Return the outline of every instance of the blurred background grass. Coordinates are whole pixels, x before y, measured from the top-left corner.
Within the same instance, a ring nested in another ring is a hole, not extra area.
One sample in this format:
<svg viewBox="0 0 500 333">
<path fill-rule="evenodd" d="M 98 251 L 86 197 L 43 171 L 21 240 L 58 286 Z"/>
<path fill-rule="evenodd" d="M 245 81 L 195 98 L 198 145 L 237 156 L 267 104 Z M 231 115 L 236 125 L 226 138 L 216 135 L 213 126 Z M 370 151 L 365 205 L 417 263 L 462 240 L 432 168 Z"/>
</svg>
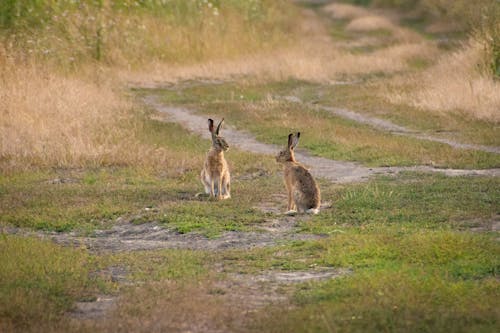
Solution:
<svg viewBox="0 0 500 333">
<path fill-rule="evenodd" d="M 135 1 L 129 0 L 117 1 L 95 0 L 80 1 L 6 0 L 0 4 L 0 26 L 2 30 L 2 43 L 7 52 L 25 59 L 30 58 L 57 65 L 58 69 L 74 69 L 83 64 L 97 61 L 108 65 L 131 66 L 139 66 L 154 60 L 183 63 L 237 55 L 262 49 L 284 40 L 292 22 L 292 6 L 285 1 L 255 0 L 246 1 L 240 0 L 221 1 L 213 0 L 149 0 Z"/>
</svg>

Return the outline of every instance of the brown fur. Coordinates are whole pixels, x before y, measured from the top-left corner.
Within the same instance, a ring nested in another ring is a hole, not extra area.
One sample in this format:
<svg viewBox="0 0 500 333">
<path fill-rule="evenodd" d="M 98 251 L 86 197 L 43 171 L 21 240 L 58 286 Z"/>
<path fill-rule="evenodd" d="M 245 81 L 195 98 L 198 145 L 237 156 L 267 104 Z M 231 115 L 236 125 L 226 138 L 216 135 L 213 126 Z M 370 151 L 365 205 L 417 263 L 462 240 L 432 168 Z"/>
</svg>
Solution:
<svg viewBox="0 0 500 333">
<path fill-rule="evenodd" d="M 289 212 L 296 210 L 300 212 L 306 212 L 317 213 L 319 210 L 321 198 L 320 197 L 320 190 L 310 172 L 303 166 L 295 160 L 293 148 L 294 149 L 298 143 L 300 132 L 296 136 L 290 133 L 289 137 L 287 149 L 281 151 L 276 157 L 277 162 L 284 164 L 284 181 L 286 186 L 288 197 L 288 203 L 287 207 Z"/>
<path fill-rule="evenodd" d="M 208 121 L 210 131 L 212 135 L 212 146 L 207 155 L 201 174 L 201 181 L 205 188 L 205 192 L 213 198 L 217 198 L 218 200 L 230 198 L 230 175 L 228 165 L 223 152 L 228 150 L 229 146 L 223 137 L 218 135 L 224 118 L 214 130 L 213 121 L 211 118 Z"/>
</svg>

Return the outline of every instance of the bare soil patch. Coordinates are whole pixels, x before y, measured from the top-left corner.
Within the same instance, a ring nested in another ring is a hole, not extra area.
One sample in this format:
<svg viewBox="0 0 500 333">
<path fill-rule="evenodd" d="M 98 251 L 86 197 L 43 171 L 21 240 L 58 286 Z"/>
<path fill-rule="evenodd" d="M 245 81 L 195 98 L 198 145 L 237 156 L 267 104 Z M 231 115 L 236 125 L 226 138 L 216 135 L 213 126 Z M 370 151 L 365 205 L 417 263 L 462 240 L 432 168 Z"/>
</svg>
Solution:
<svg viewBox="0 0 500 333">
<path fill-rule="evenodd" d="M 224 265 L 215 266 L 215 276 L 208 281 L 186 285 L 174 282 L 157 283 L 141 286 L 132 295 L 140 294 L 138 301 L 147 309 L 147 313 L 130 315 L 129 311 L 133 311 L 134 306 L 126 301 L 126 296 L 117 300 L 114 305 L 109 307 L 107 316 L 96 316 L 99 302 L 90 303 L 79 309 L 78 314 L 70 314 L 74 325 L 84 331 L 100 331 L 113 332 L 117 331 L 154 332 L 245 332 L 247 327 L 256 319 L 253 315 L 265 310 L 269 306 L 278 306 L 284 310 L 293 308 L 290 298 L 298 284 L 325 281 L 342 277 L 352 273 L 349 269 L 326 267 L 316 267 L 306 271 L 287 272 L 270 270 L 254 274 L 248 274 L 225 272 Z M 86 315 L 81 312 L 85 309 L 94 309 Z"/>
<path fill-rule="evenodd" d="M 192 232 L 183 234 L 154 222 L 135 224 L 128 221 L 121 222 L 106 230 L 95 230 L 91 236 L 84 236 L 76 232 L 36 232 L 18 228 L 4 228 L 3 232 L 27 236 L 35 236 L 45 239 L 49 239 L 61 245 L 85 247 L 92 252 L 100 253 L 105 252 L 115 252 L 149 250 L 172 248 L 177 249 L 208 250 L 212 251 L 236 248 L 250 248 L 270 246 L 280 242 L 299 240 L 317 239 L 323 237 L 319 235 L 297 233 L 297 222 L 309 217 L 304 215 L 294 216 L 277 215 L 262 223 L 255 226 L 257 231 L 244 232 L 232 231 L 225 232 L 218 237 L 210 238 L 202 234 Z"/>
</svg>

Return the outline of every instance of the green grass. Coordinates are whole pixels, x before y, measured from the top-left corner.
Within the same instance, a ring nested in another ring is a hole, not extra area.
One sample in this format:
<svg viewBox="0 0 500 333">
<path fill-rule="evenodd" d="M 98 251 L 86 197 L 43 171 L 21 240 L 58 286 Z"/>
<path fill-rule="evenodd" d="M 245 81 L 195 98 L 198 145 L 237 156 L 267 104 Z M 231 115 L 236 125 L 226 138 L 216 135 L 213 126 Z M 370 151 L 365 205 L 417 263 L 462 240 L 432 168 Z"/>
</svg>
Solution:
<svg viewBox="0 0 500 333">
<path fill-rule="evenodd" d="M 208 274 L 208 264 L 213 263 L 213 257 L 209 252 L 187 250 L 169 249 L 164 250 L 125 252 L 103 256 L 99 259 L 102 266 L 112 267 L 116 266 L 125 268 L 127 272 L 126 277 L 129 281 L 141 283 L 167 280 L 172 281 L 190 282 L 203 279 Z"/>
<path fill-rule="evenodd" d="M 309 221 L 299 223 L 299 232 L 311 232 L 328 236 L 322 240 L 279 242 L 274 247 L 212 252 L 180 250 L 165 250 L 93 255 L 79 249 L 65 248 L 34 239 L 3 235 L 1 266 L 8 267 L 0 272 L 4 308 L 2 314 L 12 328 L 23 327 L 28 329 L 38 321 L 50 330 L 75 300 L 90 299 L 98 292 L 120 292 L 123 298 L 117 313 L 133 321 L 148 317 L 155 304 L 182 313 L 199 306 L 185 297 L 192 292 L 202 299 L 220 289 L 212 284 L 217 279 L 224 279 L 226 273 L 257 274 L 270 270 L 286 271 L 307 270 L 317 267 L 349 268 L 353 273 L 334 280 L 295 285 L 291 311 L 269 307 L 252 315 L 254 325 L 243 329 L 259 331 L 327 332 L 333 330 L 350 332 L 375 331 L 384 328 L 394 331 L 495 331 L 498 314 L 495 305 L 498 298 L 499 245 L 494 239 L 497 234 L 475 234 L 466 232 L 469 222 L 487 221 L 497 212 L 500 193 L 497 178 L 469 177 L 450 178 L 435 174 L 408 173 L 398 177 L 378 177 L 364 184 L 336 185 L 321 181 L 323 199 L 334 204 Z M 173 177 L 124 168 L 87 171 L 71 171 L 63 175 L 81 180 L 75 183 L 49 184 L 46 180 L 63 174 L 31 173 L 3 176 L 1 183 L 3 201 L 22 189 L 21 197 L 37 195 L 38 208 L 51 204 L 51 200 L 41 201 L 42 193 L 53 193 L 48 197 L 58 203 L 63 214 L 69 214 L 78 200 L 100 201 L 109 196 L 117 196 L 117 204 L 134 223 L 158 221 L 181 232 L 200 232 L 213 237 L 227 230 L 254 230 L 268 216 L 252 208 L 276 193 L 285 193 L 280 174 L 276 170 L 263 168 L 268 173 L 255 178 L 241 172 L 233 181 L 233 199 L 215 203 L 192 197 L 200 188 L 195 170 L 176 182 Z M 137 285 L 118 286 L 106 272 L 106 267 L 123 267 L 127 281 Z M 224 311 L 224 304 L 208 303 L 211 308 Z M 217 267 L 224 267 L 224 274 L 219 273 Z M 62 327 L 74 327 L 63 321 Z M 81 215 L 89 213 L 82 207 Z M 23 214 L 30 211 L 28 204 Z"/>
<path fill-rule="evenodd" d="M 168 281 L 187 284 L 206 279 L 208 272 L 207 265 L 213 261 L 212 255 L 201 251 L 171 250 L 144 251 L 114 254 L 92 255 L 83 249 L 64 247 L 36 238 L 23 237 L 0 234 L 0 268 L 0 331 L 66 331 L 73 327 L 64 313 L 73 309 L 75 301 L 94 301 L 98 294 L 111 294 L 133 292 L 130 287 L 116 283 L 107 268 L 119 267 L 124 270 L 126 282 L 145 285 Z"/>
<path fill-rule="evenodd" d="M 142 172 L 127 170 L 108 170 L 104 169 L 95 171 L 69 171 L 57 173 L 42 173 L 35 175 L 19 175 L 15 178 L 3 177 L 1 184 L 0 209 L 2 217 L 2 224 L 35 229 L 62 231 L 75 230 L 89 231 L 95 228 L 106 228 L 114 224 L 115 220 L 120 216 L 137 214 L 146 207 L 159 202 L 179 199 L 179 192 L 188 189 L 180 180 L 175 183 L 169 179 L 154 178 Z M 61 178 L 73 181 L 59 184 L 51 181 Z"/>
<path fill-rule="evenodd" d="M 204 197 L 196 198 L 195 195 L 203 191 L 197 170 L 178 178 L 163 177 L 154 173 L 132 169 L 104 169 L 99 171 L 68 171 L 57 173 L 22 174 L 15 177 L 4 177 L 0 184 L 0 202 L 1 224 L 38 230 L 47 230 L 61 231 L 77 230 L 87 232 L 97 229 L 108 229 L 120 217 L 133 223 L 141 223 L 155 221 L 183 233 L 195 231 L 214 236 L 228 230 L 244 230 L 264 220 L 267 216 L 254 208 L 269 191 L 272 193 L 282 189 L 281 180 L 276 176 L 264 176 L 258 179 L 238 179 L 244 172 L 235 172 L 232 184 L 234 199 L 222 202 L 213 202 Z M 68 183 L 53 183 L 53 179 L 69 179 Z"/>
<path fill-rule="evenodd" d="M 56 245 L 49 241 L 0 234 L 0 268 L 0 329 L 24 329 L 37 324 L 44 328 L 46 322 L 53 322 L 57 319 L 67 310 L 71 308 L 75 300 L 91 297 L 97 293 L 107 290 L 111 287 L 96 276 L 92 277 L 90 273 L 98 267 L 95 257 L 91 256 L 85 251 L 80 249 L 66 248 Z"/>
<path fill-rule="evenodd" d="M 321 233 L 327 233 L 337 229 L 342 230 L 353 227 L 369 228 L 379 225 L 400 225 L 413 229 L 453 228 L 464 229 L 488 224 L 498 212 L 500 197 L 500 182 L 499 178 L 481 177 L 448 177 L 436 174 L 408 173 L 401 177 L 381 177 L 366 184 L 352 185 L 340 190 L 336 188 L 323 188 L 324 199 L 333 201 L 333 208 L 324 211 L 310 221 L 301 226 L 306 230 Z"/>
<path fill-rule="evenodd" d="M 497 179 L 464 177 L 452 178 L 437 175 L 407 174 L 400 178 L 382 177 L 365 184 L 328 188 L 323 187 L 324 194 L 334 202 L 334 207 L 302 224 L 303 230 L 329 235 L 325 240 L 300 242 L 254 253 L 245 253 L 244 265 L 257 269 L 301 270 L 316 266 L 352 269 L 352 274 L 325 282 L 303 284 L 297 287 L 292 310 L 287 312 L 272 307 L 254 317 L 254 331 L 279 332 L 365 332 L 370 331 L 421 332 L 494 332 L 499 328 L 498 316 L 500 246 L 497 241 L 498 233 L 478 234 L 467 232 L 468 223 L 479 219 L 487 223 L 497 212 L 500 195 Z M 233 258 L 236 268 L 243 264 Z"/>
<path fill-rule="evenodd" d="M 262 315 L 260 329 L 264 327 L 270 332 L 358 332 L 388 330 L 397 332 L 408 331 L 424 331 L 441 332 L 448 331 L 467 332 L 474 331 L 493 332 L 498 326 L 498 278 L 500 246 L 492 237 L 444 230 L 411 230 L 397 226 L 393 227 L 379 227 L 367 231 L 351 230 L 345 233 L 334 235 L 316 245 L 315 250 L 318 264 L 336 267 L 349 267 L 353 269 L 353 275 L 324 282 L 304 285 L 297 291 L 295 301 L 296 308 L 289 312 L 272 311 Z M 309 251 L 312 245 L 304 244 Z"/>
</svg>

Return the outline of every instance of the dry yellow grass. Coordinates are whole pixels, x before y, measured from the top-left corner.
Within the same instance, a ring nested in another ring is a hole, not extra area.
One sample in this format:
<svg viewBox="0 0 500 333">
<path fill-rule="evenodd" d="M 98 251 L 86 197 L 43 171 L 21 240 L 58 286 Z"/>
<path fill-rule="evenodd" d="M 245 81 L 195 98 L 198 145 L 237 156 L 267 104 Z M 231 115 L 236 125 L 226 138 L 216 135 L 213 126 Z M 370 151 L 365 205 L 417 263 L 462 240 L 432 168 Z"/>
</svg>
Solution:
<svg viewBox="0 0 500 333">
<path fill-rule="evenodd" d="M 419 42 L 423 40 L 419 34 L 409 29 L 401 27 L 397 23 L 399 20 L 399 15 L 393 11 L 389 12 L 384 15 L 376 14 L 361 7 L 342 4 L 335 4 L 325 7 L 325 11 L 331 15 L 334 19 L 344 19 L 349 21 L 345 28 L 347 31 L 358 32 L 363 32 L 386 31 L 392 34 L 397 41 L 406 43 L 413 42 Z"/>
<path fill-rule="evenodd" d="M 442 57 L 436 65 L 421 73 L 406 77 L 397 79 L 394 86 L 408 86 L 407 92 L 398 92 L 398 89 L 384 93 L 385 98 L 394 103 L 401 103 L 436 112 L 457 112 L 464 113 L 473 118 L 496 122 L 500 122 L 500 83 L 487 76 L 479 70 L 484 50 L 481 44 L 471 41 L 460 50 Z"/>
<path fill-rule="evenodd" d="M 346 4 L 334 3 L 324 7 L 325 12 L 331 14 L 333 18 L 338 19 L 354 19 L 369 15 L 370 15 L 370 11 L 362 7 Z"/>
<path fill-rule="evenodd" d="M 384 17 L 376 15 L 366 15 L 352 20 L 346 25 L 346 30 L 351 31 L 363 32 L 379 30 L 386 30 L 391 31 L 396 28 L 394 24 L 388 19 Z"/>
<path fill-rule="evenodd" d="M 115 117 L 119 119 L 124 116 L 122 110 L 129 107 L 126 101 L 120 99 L 107 88 L 57 76 L 32 66 L 11 65 L 11 70 L 3 71 L 0 83 L 0 111 L 2 115 L 0 119 L 1 151 L 3 159 L 16 158 L 35 160 L 44 165 L 72 164 L 79 160 L 91 160 L 99 155 L 108 154 L 106 144 L 115 140 L 111 131 L 115 122 Z M 113 110 L 107 113 L 102 110 Z M 100 137 L 97 141 L 96 135 Z"/>
<path fill-rule="evenodd" d="M 371 53 L 361 54 L 354 54 L 344 50 L 332 41 L 328 31 L 312 12 L 306 10 L 297 24 L 297 38 L 292 45 L 273 50 L 263 51 L 232 59 L 216 60 L 207 61 L 190 65 L 179 65 L 162 62 L 155 62 L 139 71 L 124 70 L 119 73 L 121 80 L 135 85 L 146 86 L 154 86 L 166 81 L 171 82 L 188 79 L 201 78 L 227 80 L 239 76 L 250 76 L 263 80 L 279 80 L 291 78 L 316 82 L 333 82 L 346 75 L 366 74 L 376 72 L 389 72 L 399 71 L 406 68 L 408 60 L 417 57 L 428 59 L 434 57 L 437 50 L 432 43 L 423 43 L 419 37 L 416 42 L 406 42 L 402 40 L 393 46 L 381 49 Z"/>
<path fill-rule="evenodd" d="M 198 63 L 222 62 L 227 59 L 261 52 L 287 43 L 286 35 L 293 29 L 293 7 L 282 8 L 273 1 L 265 6 L 267 16 L 258 18 L 246 17 L 251 13 L 261 15 L 264 11 L 245 3 L 215 8 L 206 1 L 201 7 L 191 3 L 185 8 L 180 1 L 172 8 L 189 9 L 187 14 L 173 14 L 162 18 L 139 11 L 116 11 L 109 1 L 100 8 L 84 4 L 77 10 L 70 10 L 45 22 L 44 29 L 18 30 L 11 36 L 6 32 L 0 36 L 0 169 L 4 170 L 35 166 L 58 166 L 69 167 L 91 165 L 136 165 L 159 166 L 166 169 L 181 169 L 194 162 L 179 152 L 162 150 L 140 142 L 138 136 L 141 124 L 133 114 L 135 106 L 124 94 L 122 77 L 118 73 L 136 68 L 156 68 L 148 64 L 160 63 L 167 68 Z M 247 11 L 237 10 L 241 4 Z M 173 77 L 169 73 L 162 80 Z"/>
<path fill-rule="evenodd" d="M 49 166 L 72 167 L 106 165 L 142 165 L 147 166 L 181 164 L 190 163 L 174 152 L 169 153 L 140 143 L 137 138 L 138 124 L 132 113 L 134 106 L 116 87 L 116 83 L 105 79 L 106 73 L 100 75 L 97 83 L 80 79 L 69 78 L 46 71 L 35 65 L 25 65 L 15 64 L 4 57 L 0 62 L 7 65 L 0 72 L 0 168 L 4 170 L 28 168 L 32 166 Z"/>
<path fill-rule="evenodd" d="M 68 2 L 56 2 L 41 0 L 42 5 L 26 4 L 26 8 L 45 8 L 44 13 L 33 13 L 33 21 L 19 14 L 16 20 L 25 20 L 26 27 L 32 24 L 34 28 L 24 28 L 0 33 L 0 42 L 10 49 L 32 59 L 54 66 L 58 71 L 78 69 L 83 64 L 96 63 L 108 66 L 139 67 L 151 61 L 163 61 L 172 63 L 185 64 L 207 60 L 233 57 L 286 43 L 289 35 L 293 33 L 295 10 L 293 6 L 281 6 L 279 1 L 259 1 L 260 5 L 236 1 L 231 4 L 215 5 L 207 1 L 190 1 L 178 0 L 165 2 L 149 1 L 140 4 L 129 1 L 122 4 L 115 4 L 111 1 L 82 3 L 79 5 Z M 40 23 L 44 28 L 38 27 L 34 23 L 44 15 L 49 16 Z M 122 10 L 131 5 L 130 10 Z M 154 12 L 155 5 L 158 11 Z"/>
<path fill-rule="evenodd" d="M 237 76 L 250 76 L 263 80 L 279 80 L 291 78 L 316 82 L 334 82 L 345 75 L 367 74 L 377 72 L 396 72 L 407 68 L 409 59 L 417 58 L 430 59 L 435 55 L 436 49 L 431 43 L 408 43 L 400 44 L 365 54 L 353 54 L 339 49 L 328 43 L 319 44 L 308 40 L 303 40 L 298 47 L 292 47 L 275 51 L 253 55 L 229 61 L 213 61 L 187 66 L 178 66 L 161 63 L 157 63 L 149 69 L 139 72 L 124 71 L 119 74 L 123 80 L 131 82 L 136 85 L 150 87 L 165 81 L 174 82 L 181 80 L 196 78 L 204 78 L 224 80 L 228 80 Z"/>
</svg>

